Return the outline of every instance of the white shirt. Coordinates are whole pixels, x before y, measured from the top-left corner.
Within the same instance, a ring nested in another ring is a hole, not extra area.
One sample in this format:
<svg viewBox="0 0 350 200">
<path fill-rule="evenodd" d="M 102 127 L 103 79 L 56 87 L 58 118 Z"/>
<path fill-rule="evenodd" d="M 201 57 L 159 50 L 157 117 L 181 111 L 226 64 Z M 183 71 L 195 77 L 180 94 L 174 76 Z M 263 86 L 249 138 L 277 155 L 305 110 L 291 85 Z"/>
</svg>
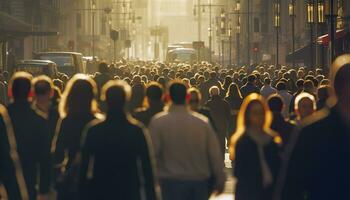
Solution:
<svg viewBox="0 0 350 200">
<path fill-rule="evenodd" d="M 217 137 L 210 125 L 207 118 L 197 113 L 188 110 L 185 106 L 173 105 L 166 111 L 159 113 L 152 119 L 149 127 L 154 147 L 158 168 L 158 175 L 160 179 L 191 180 L 205 180 L 213 176 L 218 182 L 223 183 L 225 182 L 224 165 L 223 155 L 222 155 Z"/>
<path fill-rule="evenodd" d="M 261 88 L 260 93 L 266 100 L 269 96 L 270 96 L 277 93 L 277 90 L 271 86 L 269 85 L 265 85 Z"/>
</svg>

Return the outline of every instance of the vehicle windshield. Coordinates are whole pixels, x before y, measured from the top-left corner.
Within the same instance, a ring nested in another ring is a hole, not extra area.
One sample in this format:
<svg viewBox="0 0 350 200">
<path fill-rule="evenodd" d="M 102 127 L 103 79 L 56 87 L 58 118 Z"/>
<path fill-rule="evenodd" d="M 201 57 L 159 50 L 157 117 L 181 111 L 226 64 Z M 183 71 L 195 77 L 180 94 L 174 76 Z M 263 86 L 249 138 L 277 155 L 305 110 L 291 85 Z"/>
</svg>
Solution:
<svg viewBox="0 0 350 200">
<path fill-rule="evenodd" d="M 34 76 L 40 75 L 45 73 L 45 70 L 47 70 L 47 66 L 38 64 L 20 64 L 16 66 L 15 71 L 25 71 L 32 74 Z"/>
<path fill-rule="evenodd" d="M 45 60 L 49 60 L 56 63 L 58 67 L 70 66 L 74 66 L 73 57 L 70 55 L 42 55 L 41 54 L 40 59 Z"/>
<path fill-rule="evenodd" d="M 191 62 L 194 56 L 194 54 L 188 53 L 179 53 L 175 54 L 175 59 L 183 62 Z"/>
</svg>

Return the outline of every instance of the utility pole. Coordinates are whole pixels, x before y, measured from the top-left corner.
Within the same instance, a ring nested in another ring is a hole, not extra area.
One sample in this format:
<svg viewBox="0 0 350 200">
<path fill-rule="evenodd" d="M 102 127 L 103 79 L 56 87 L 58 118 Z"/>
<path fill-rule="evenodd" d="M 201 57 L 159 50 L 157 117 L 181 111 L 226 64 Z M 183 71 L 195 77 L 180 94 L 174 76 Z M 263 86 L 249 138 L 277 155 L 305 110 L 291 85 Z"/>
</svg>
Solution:
<svg viewBox="0 0 350 200">
<path fill-rule="evenodd" d="M 198 41 L 201 41 L 201 17 L 202 19 L 201 15 L 202 17 L 201 8 L 201 0 L 198 0 L 198 7 L 197 5 L 198 9 Z"/>
<path fill-rule="evenodd" d="M 250 50 L 251 52 L 250 45 L 250 12 L 251 14 L 250 9 L 251 5 L 249 4 L 251 4 L 251 0 L 247 0 L 247 14 L 248 12 L 247 17 L 247 64 L 250 65 L 251 56 L 250 55 Z"/>
</svg>

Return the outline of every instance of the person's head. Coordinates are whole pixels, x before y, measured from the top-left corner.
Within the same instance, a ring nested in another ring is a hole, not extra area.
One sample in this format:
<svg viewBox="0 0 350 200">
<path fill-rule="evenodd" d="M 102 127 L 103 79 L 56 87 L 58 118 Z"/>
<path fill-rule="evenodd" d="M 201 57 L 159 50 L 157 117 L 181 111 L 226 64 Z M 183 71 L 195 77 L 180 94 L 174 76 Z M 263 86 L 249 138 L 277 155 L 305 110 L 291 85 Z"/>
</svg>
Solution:
<svg viewBox="0 0 350 200">
<path fill-rule="evenodd" d="M 264 98 L 260 95 L 254 93 L 254 94 L 249 95 L 243 102 L 240 111 L 238 115 L 238 126 L 242 126 L 246 128 L 251 128 L 255 129 L 262 130 L 269 127 L 271 123 L 272 117 L 271 113 L 268 107 Z"/>
<path fill-rule="evenodd" d="M 163 88 L 161 84 L 154 82 L 150 82 L 152 83 L 149 83 L 146 89 L 146 96 L 150 105 L 151 104 L 154 102 L 156 102 L 158 103 L 162 101 L 163 93 Z"/>
<path fill-rule="evenodd" d="M 299 119 L 301 120 L 313 114 L 316 110 L 317 109 L 316 104 L 315 97 L 312 95 L 306 92 L 303 92 L 296 96 L 294 107 L 295 112 L 298 118 Z"/>
<path fill-rule="evenodd" d="M 130 100 L 131 96 L 131 87 L 125 81 L 117 80 L 112 80 L 110 81 L 109 81 L 103 86 L 102 91 L 101 100 L 105 102 L 106 102 L 107 108 L 109 113 L 117 111 L 120 112 L 124 112 L 124 109 L 128 101 Z"/>
<path fill-rule="evenodd" d="M 101 62 L 98 66 L 98 71 L 101 73 L 108 73 L 109 70 L 108 65 L 106 62 Z"/>
<path fill-rule="evenodd" d="M 242 99 L 241 91 L 240 90 L 237 84 L 235 83 L 231 83 L 229 87 L 228 92 L 227 91 L 226 97 L 233 97 Z"/>
<path fill-rule="evenodd" d="M 210 78 L 212 79 L 216 79 L 217 77 L 217 73 L 215 71 L 211 71 L 213 72 L 210 72 Z"/>
<path fill-rule="evenodd" d="M 142 83 L 142 81 L 141 76 L 137 75 L 136 74 L 133 78 L 132 83 L 132 85 L 138 85 Z"/>
<path fill-rule="evenodd" d="M 315 87 L 313 81 L 309 80 L 306 80 L 304 83 L 304 91 L 312 94 L 314 93 Z"/>
<path fill-rule="evenodd" d="M 211 97 L 218 96 L 220 95 L 220 90 L 217 86 L 213 86 L 209 89 L 209 93 Z"/>
<path fill-rule="evenodd" d="M 283 98 L 282 100 L 281 96 L 277 95 L 273 95 L 268 98 L 268 105 L 270 109 L 273 113 L 282 113 L 284 107 Z"/>
<path fill-rule="evenodd" d="M 324 85 L 322 86 L 320 86 L 317 91 L 317 97 L 319 101 L 325 101 L 330 97 L 330 93 L 329 93 L 331 89 L 330 86 Z"/>
<path fill-rule="evenodd" d="M 195 88 L 190 88 L 189 90 L 188 88 L 189 100 L 190 109 L 194 111 L 197 111 L 199 108 L 202 97 L 201 94 L 199 90 Z"/>
<path fill-rule="evenodd" d="M 34 88 L 34 93 L 35 97 L 37 100 L 41 100 L 50 101 L 50 100 L 53 95 L 53 84 L 52 80 L 48 77 L 44 75 L 40 76 L 39 76 L 33 79 L 32 81 Z"/>
<path fill-rule="evenodd" d="M 76 74 L 68 81 L 67 86 L 63 94 L 62 93 L 62 98 L 60 102 L 59 107 L 60 114 L 62 118 L 70 116 L 80 116 L 88 114 L 94 114 L 97 109 L 97 104 L 95 98 L 97 94 L 97 88 L 96 84 L 92 78 L 86 75 L 82 74 Z"/>
<path fill-rule="evenodd" d="M 350 78 L 349 80 L 350 74 L 350 54 L 344 54 L 346 55 L 339 56 L 334 62 L 331 68 L 331 73 L 330 71 L 332 85 L 334 90 L 335 95 L 334 95 L 337 101 L 337 106 L 339 111 L 343 117 L 347 122 L 350 122 L 350 103 L 349 105 L 350 99 Z"/>
<path fill-rule="evenodd" d="M 32 88 L 31 80 L 33 79 L 32 75 L 26 72 L 16 72 L 12 77 L 9 84 L 9 89 L 10 97 L 15 101 L 28 101 L 28 98 L 32 96 L 31 92 Z"/>
<path fill-rule="evenodd" d="M 281 81 L 277 83 L 276 88 L 278 91 L 282 91 L 287 90 L 287 86 L 285 82 Z"/>
<path fill-rule="evenodd" d="M 256 76 L 254 74 L 250 74 L 252 75 L 249 75 L 247 79 L 248 83 L 254 84 L 256 80 Z"/>
<path fill-rule="evenodd" d="M 175 81 L 171 83 L 169 87 L 170 98 L 171 98 L 173 104 L 178 105 L 185 105 L 186 103 L 187 89 L 185 85 L 180 81 Z"/>
<path fill-rule="evenodd" d="M 298 79 L 296 83 L 297 88 L 300 92 L 301 91 L 304 89 L 304 80 L 302 79 Z"/>
<path fill-rule="evenodd" d="M 265 78 L 264 81 L 264 85 L 265 85 L 269 86 L 271 83 L 271 79 L 269 78 Z"/>
</svg>

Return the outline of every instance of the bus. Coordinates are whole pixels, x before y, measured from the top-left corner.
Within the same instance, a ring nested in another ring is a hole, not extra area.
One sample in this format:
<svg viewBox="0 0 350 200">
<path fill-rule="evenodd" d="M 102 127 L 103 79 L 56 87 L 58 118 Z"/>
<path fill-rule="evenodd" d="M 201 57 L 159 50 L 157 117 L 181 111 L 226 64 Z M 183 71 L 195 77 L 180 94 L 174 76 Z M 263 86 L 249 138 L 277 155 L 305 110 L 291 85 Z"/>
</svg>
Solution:
<svg viewBox="0 0 350 200">
<path fill-rule="evenodd" d="M 191 48 L 177 48 L 167 52 L 166 61 L 168 63 L 180 62 L 192 64 L 197 61 L 197 54 L 195 49 Z"/>
</svg>

